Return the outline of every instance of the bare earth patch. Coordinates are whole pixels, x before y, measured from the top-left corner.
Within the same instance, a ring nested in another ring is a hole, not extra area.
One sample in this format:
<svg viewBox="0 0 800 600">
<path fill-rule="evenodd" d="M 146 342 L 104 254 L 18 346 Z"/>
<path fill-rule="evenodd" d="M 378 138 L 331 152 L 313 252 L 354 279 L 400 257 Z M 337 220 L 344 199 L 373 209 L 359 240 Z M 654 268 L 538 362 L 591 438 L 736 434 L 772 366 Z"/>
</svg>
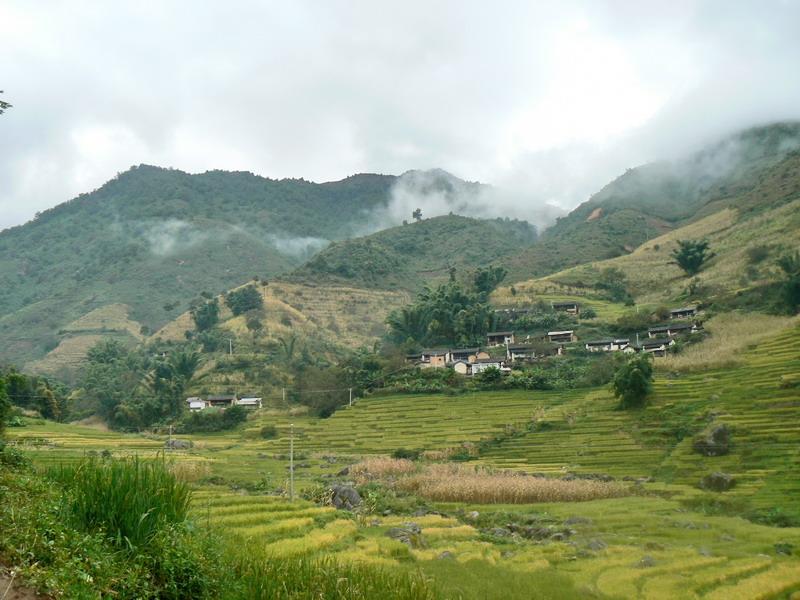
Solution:
<svg viewBox="0 0 800 600">
<path fill-rule="evenodd" d="M 0 566 L 0 600 L 46 600 L 48 597 L 41 595 L 30 589 L 19 586 L 15 580 L 14 572 Z"/>
</svg>

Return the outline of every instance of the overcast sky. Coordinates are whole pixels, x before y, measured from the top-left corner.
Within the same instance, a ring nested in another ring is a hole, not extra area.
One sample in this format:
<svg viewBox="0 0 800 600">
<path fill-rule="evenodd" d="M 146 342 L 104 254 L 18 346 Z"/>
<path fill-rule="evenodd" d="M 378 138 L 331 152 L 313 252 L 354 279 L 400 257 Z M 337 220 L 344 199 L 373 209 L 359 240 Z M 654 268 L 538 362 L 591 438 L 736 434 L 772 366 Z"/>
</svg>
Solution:
<svg viewBox="0 0 800 600">
<path fill-rule="evenodd" d="M 22 223 L 39 211 L 91 190 L 133 164 L 148 163 L 196 172 L 211 169 L 248 170 L 268 177 L 303 177 L 317 181 L 335 180 L 357 172 L 401 173 L 407 169 L 441 167 L 465 179 L 485 181 L 513 191 L 518 215 L 544 201 L 571 208 L 629 166 L 673 155 L 733 129 L 773 120 L 800 118 L 800 1 L 640 2 L 463 2 L 306 1 L 256 2 L 61 2 L 0 0 L 0 88 L 13 107 L 0 117 L 0 228 Z"/>
</svg>

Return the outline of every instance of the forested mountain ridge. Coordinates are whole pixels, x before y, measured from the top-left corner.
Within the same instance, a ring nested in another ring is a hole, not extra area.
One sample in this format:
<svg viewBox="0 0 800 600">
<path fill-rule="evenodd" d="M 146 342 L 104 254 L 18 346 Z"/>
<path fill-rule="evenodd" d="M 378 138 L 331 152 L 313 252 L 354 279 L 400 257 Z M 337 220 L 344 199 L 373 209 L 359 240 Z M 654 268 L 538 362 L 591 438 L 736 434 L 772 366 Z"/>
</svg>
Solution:
<svg viewBox="0 0 800 600">
<path fill-rule="evenodd" d="M 75 342 L 74 335 L 120 334 L 127 337 L 137 328 L 144 337 L 188 309 L 202 293 L 217 294 L 240 285 L 254 277 L 269 278 L 290 271 L 329 243 L 400 223 L 402 218 L 389 210 L 396 185 L 413 194 L 438 194 L 453 203 L 464 193 L 477 194 L 483 186 L 461 180 L 443 171 L 411 171 L 402 175 L 357 174 L 336 182 L 316 183 L 300 179 L 268 179 L 245 172 L 212 171 L 196 174 L 145 165 L 121 173 L 98 189 L 38 214 L 31 222 L 0 232 L 0 331 L 5 341 L 0 352 L 0 361 L 22 365 L 45 355 L 66 340 L 70 363 L 86 344 Z M 73 324 L 90 314 L 102 316 L 92 328 L 79 332 Z M 107 315 L 119 315 L 118 323 Z"/>
<path fill-rule="evenodd" d="M 536 229 L 525 221 L 505 219 L 475 219 L 454 215 L 431 218 L 384 230 L 368 236 L 333 243 L 285 278 L 293 281 L 326 282 L 353 285 L 357 287 L 418 291 L 425 285 L 448 277 L 451 268 L 457 271 L 472 270 L 479 266 L 486 266 L 499 258 L 527 247 L 536 240 Z"/>
<path fill-rule="evenodd" d="M 750 210 L 790 201 L 800 188 L 800 174 L 797 169 L 800 146 L 800 123 L 793 122 L 750 128 L 727 137 L 680 160 L 653 163 L 629 169 L 543 233 L 537 243 L 524 251 L 509 257 L 506 264 L 512 280 L 521 280 L 551 273 L 583 263 L 625 255 L 647 240 L 728 207 Z"/>
</svg>

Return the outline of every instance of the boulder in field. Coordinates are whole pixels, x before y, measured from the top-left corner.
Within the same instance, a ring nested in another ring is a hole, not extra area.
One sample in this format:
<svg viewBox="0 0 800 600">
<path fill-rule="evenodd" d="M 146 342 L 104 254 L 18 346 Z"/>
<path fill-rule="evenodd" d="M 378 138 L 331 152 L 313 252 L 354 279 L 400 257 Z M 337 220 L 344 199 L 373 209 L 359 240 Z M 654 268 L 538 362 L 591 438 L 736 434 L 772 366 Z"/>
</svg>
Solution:
<svg viewBox="0 0 800 600">
<path fill-rule="evenodd" d="M 361 504 L 361 498 L 358 492 L 354 487 L 343 485 L 336 485 L 331 487 L 331 503 L 336 509 L 347 510 L 353 510 Z"/>
<path fill-rule="evenodd" d="M 701 434 L 693 441 L 693 449 L 697 452 L 706 456 L 721 456 L 729 453 L 731 440 L 731 429 L 725 424 L 720 424 L 712 427 Z"/>
<path fill-rule="evenodd" d="M 193 442 L 189 440 L 175 439 L 170 439 L 165 442 L 165 448 L 175 450 L 180 450 L 189 449 L 193 447 Z"/>
<path fill-rule="evenodd" d="M 732 475 L 721 472 L 712 472 L 702 478 L 700 485 L 701 489 L 718 492 L 723 492 L 732 488 L 735 484 L 736 480 Z"/>
</svg>

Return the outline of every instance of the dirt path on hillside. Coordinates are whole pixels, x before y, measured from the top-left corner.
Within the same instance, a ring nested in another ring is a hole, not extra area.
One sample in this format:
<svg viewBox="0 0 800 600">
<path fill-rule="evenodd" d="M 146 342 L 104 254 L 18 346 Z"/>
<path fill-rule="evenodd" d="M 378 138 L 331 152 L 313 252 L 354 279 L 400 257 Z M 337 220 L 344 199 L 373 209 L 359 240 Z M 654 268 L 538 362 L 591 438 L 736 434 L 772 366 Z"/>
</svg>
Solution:
<svg viewBox="0 0 800 600">
<path fill-rule="evenodd" d="M 18 586 L 12 571 L 10 571 L 0 565 L 0 600 L 47 600 L 48 597 L 41 595 L 30 589 Z"/>
</svg>

